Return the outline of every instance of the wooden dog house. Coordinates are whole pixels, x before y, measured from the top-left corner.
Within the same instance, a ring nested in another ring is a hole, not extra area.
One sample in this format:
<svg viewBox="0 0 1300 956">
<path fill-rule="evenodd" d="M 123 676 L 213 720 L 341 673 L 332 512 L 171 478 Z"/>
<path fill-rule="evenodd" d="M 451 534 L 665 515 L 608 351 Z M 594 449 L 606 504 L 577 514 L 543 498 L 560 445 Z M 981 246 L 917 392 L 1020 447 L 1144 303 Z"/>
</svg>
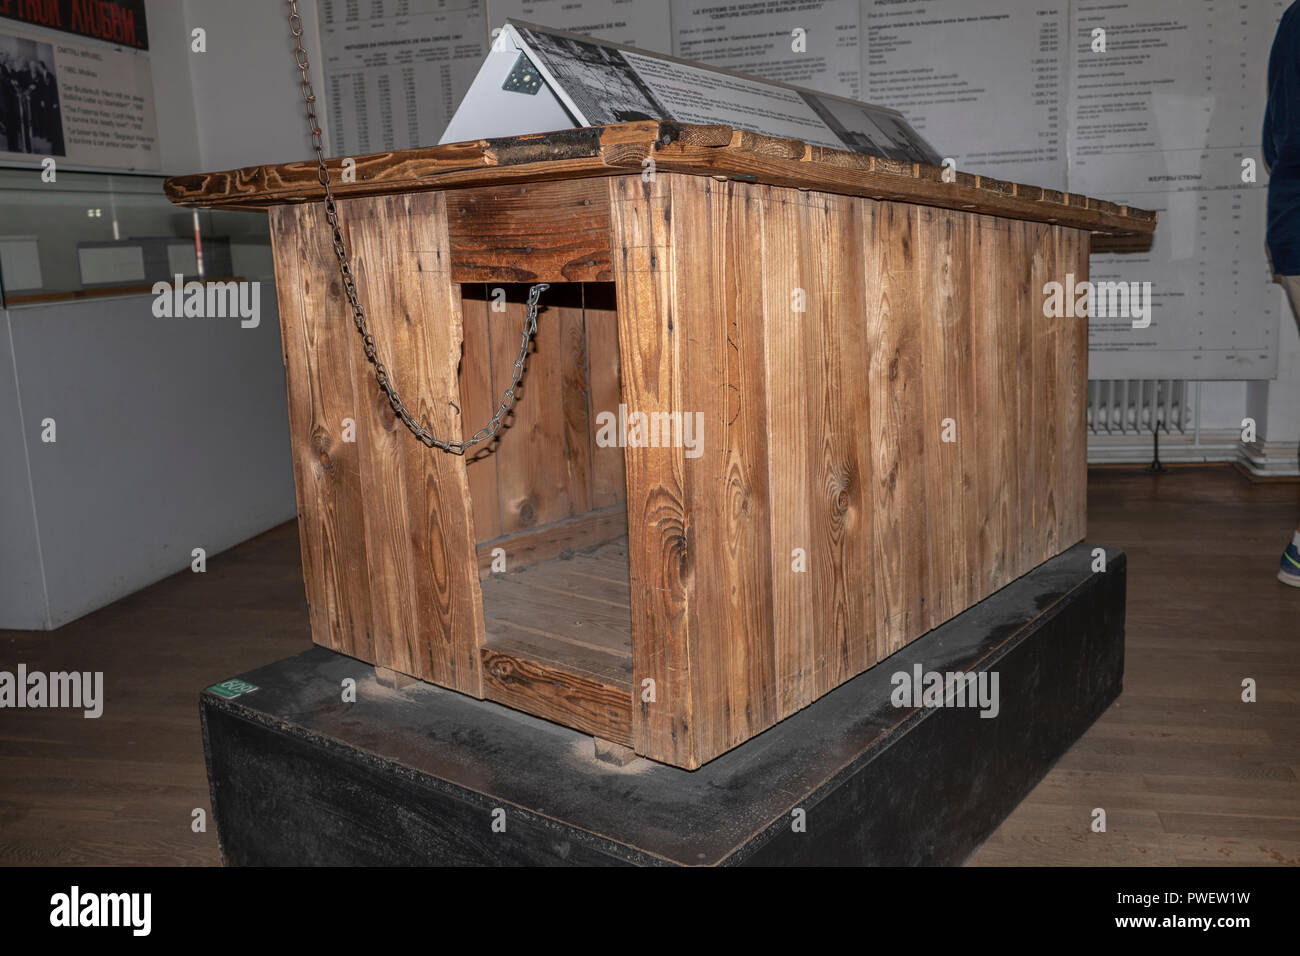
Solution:
<svg viewBox="0 0 1300 956">
<path fill-rule="evenodd" d="M 641 122 L 357 157 L 353 182 L 331 161 L 334 192 L 361 299 L 407 406 L 438 433 L 457 439 L 488 421 L 510 377 L 523 315 L 519 283 L 550 282 L 515 413 L 489 449 L 461 457 L 426 448 L 403 427 L 375 383 L 344 299 L 314 161 L 169 179 L 167 194 L 177 204 L 270 211 L 307 595 L 314 642 L 359 659 L 564 724 L 680 767 L 695 768 L 762 731 L 1084 538 L 1087 318 L 1044 318 L 1044 285 L 1086 278 L 1093 237 L 1124 244 L 1150 240 L 1154 214 L 1070 194 L 876 158 L 720 127 Z M 693 446 L 674 427 L 700 422 Z"/>
</svg>

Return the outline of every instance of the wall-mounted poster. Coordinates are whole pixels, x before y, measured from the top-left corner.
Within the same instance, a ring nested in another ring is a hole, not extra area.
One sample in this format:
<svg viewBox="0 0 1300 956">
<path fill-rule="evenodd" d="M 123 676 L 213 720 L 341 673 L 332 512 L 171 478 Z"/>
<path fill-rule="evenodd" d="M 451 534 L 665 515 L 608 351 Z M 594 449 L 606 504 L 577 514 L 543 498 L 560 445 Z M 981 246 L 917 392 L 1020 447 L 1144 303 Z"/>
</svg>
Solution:
<svg viewBox="0 0 1300 956">
<path fill-rule="evenodd" d="M 152 83 L 142 2 L 82 4 L 18 4 L 0 0 L 0 164 L 41 166 L 48 157 L 54 159 L 58 168 L 156 171 L 160 168 Z M 66 32 L 97 38 L 81 43 L 64 38 Z M 28 29 L 18 25 L 20 21 L 49 29 Z"/>
<path fill-rule="evenodd" d="M 363 5 L 351 0 L 319 0 L 325 98 L 329 109 L 331 153 L 342 156 L 431 145 L 436 141 L 471 82 L 487 48 L 488 29 L 484 0 L 371 0 Z"/>
<path fill-rule="evenodd" d="M 861 11 L 859 0 L 741 0 L 672 0 L 673 53 L 679 57 L 849 97 L 860 97 L 859 56 Z"/>
<path fill-rule="evenodd" d="M 488 0 L 488 13 L 492 28 L 499 28 L 507 19 L 537 23 L 554 28 L 662 53 L 672 53 L 672 31 L 668 6 L 637 0 Z"/>
<path fill-rule="evenodd" d="M 1068 60 L 1065 47 L 1069 4 L 1063 0 L 929 0 L 868 0 L 864 1 L 865 41 L 862 53 L 862 97 L 897 109 L 955 160 L 958 168 L 1007 180 L 1066 190 L 1068 164 L 1063 126 Z"/>
<path fill-rule="evenodd" d="M 38 27 L 69 33 L 112 44 L 143 50 L 149 49 L 145 4 L 145 0 L 0 0 L 0 18 Z"/>
<path fill-rule="evenodd" d="M 1279 318 L 1290 321 L 1278 286 L 1274 285 L 1265 246 L 1267 174 L 1260 155 L 1269 48 L 1288 0 L 1188 3 L 1172 0 L 1074 0 L 1072 11 L 1069 123 L 1072 191 L 1160 211 L 1160 224 L 1151 252 L 1139 255 L 1100 255 L 1092 257 L 1092 281 L 1152 282 L 1151 325 L 1139 330 L 1122 321 L 1092 320 L 1089 361 L 1095 378 L 1262 379 L 1277 374 Z M 1257 166 L 1253 178 L 1242 175 L 1246 159 Z M 1105 50 L 1097 43 L 1098 30 L 1105 30 Z"/>
</svg>

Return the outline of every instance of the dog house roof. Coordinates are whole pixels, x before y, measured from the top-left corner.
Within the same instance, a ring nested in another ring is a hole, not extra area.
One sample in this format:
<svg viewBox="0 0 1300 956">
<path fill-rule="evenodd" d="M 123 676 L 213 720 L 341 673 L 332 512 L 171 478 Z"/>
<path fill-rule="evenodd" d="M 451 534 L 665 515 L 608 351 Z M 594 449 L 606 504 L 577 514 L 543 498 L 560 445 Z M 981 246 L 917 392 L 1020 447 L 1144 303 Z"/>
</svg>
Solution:
<svg viewBox="0 0 1300 956">
<path fill-rule="evenodd" d="M 704 176 L 955 209 L 1008 218 L 1053 223 L 1086 230 L 1108 239 L 1107 249 L 1149 243 L 1157 221 L 1156 213 L 1089 197 L 957 171 L 948 173 L 941 167 L 904 162 L 766 136 L 728 126 L 642 121 L 496 139 L 485 139 L 355 157 L 355 175 L 343 181 L 343 159 L 328 159 L 332 191 L 337 198 L 640 173 L 649 157 L 657 171 Z M 167 178 L 164 192 L 172 203 L 183 206 L 258 210 L 281 204 L 319 201 L 324 195 L 314 160 Z"/>
</svg>

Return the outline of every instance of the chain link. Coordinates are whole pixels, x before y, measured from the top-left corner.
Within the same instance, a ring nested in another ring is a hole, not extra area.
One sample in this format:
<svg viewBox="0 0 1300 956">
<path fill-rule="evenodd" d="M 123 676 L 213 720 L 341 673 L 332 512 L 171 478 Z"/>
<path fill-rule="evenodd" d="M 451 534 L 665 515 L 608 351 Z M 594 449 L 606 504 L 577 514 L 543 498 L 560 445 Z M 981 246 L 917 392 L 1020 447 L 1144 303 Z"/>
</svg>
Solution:
<svg viewBox="0 0 1300 956">
<path fill-rule="evenodd" d="M 369 331 L 366 316 L 360 301 L 340 225 L 323 148 L 323 139 L 315 109 L 316 98 L 309 76 L 309 59 L 302 43 L 303 27 L 296 0 L 288 0 L 290 12 L 288 18 L 290 32 L 295 42 L 294 57 L 301 76 L 301 85 L 308 124 L 317 161 L 317 178 L 324 190 L 324 206 L 326 218 L 332 230 L 332 242 L 339 265 L 341 280 L 366 357 L 374 369 L 375 378 L 397 417 L 426 446 L 459 455 L 479 444 L 490 441 L 513 406 L 522 377 L 530 344 L 537 330 L 537 313 L 540 294 L 548 288 L 548 283 L 539 283 L 530 287 L 527 300 L 527 313 L 521 336 L 520 350 L 514 364 L 513 379 L 492 419 L 468 439 L 457 441 L 439 439 L 427 428 L 413 418 L 404 405 L 384 363 L 380 359 L 374 336 Z"/>
</svg>

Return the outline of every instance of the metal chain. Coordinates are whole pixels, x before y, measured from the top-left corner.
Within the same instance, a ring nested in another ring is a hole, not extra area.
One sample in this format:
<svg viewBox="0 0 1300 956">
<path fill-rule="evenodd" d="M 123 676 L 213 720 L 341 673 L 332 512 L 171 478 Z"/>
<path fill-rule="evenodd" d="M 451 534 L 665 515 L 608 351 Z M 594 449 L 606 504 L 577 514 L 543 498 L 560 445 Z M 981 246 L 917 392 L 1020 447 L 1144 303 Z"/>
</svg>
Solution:
<svg viewBox="0 0 1300 956">
<path fill-rule="evenodd" d="M 426 446 L 462 456 L 467 450 L 492 438 L 513 406 L 522 376 L 530 343 L 537 330 L 538 299 L 549 286 L 545 282 L 530 286 L 527 302 L 527 313 L 521 336 L 520 350 L 514 364 L 513 379 L 492 419 L 468 439 L 457 441 L 439 439 L 407 411 L 384 363 L 379 360 L 375 339 L 369 331 L 366 316 L 360 301 L 340 227 L 328 169 L 323 152 L 323 137 L 316 115 L 314 90 L 310 80 L 308 56 L 302 44 L 303 26 L 296 0 L 288 0 L 290 12 L 288 18 L 290 32 L 295 42 L 294 56 L 302 77 L 301 83 L 308 124 L 317 161 L 317 177 L 324 190 L 325 215 L 332 231 L 332 238 L 344 290 L 353 313 L 354 323 L 361 337 L 366 358 L 373 366 L 376 380 L 399 419 Z"/>
</svg>

